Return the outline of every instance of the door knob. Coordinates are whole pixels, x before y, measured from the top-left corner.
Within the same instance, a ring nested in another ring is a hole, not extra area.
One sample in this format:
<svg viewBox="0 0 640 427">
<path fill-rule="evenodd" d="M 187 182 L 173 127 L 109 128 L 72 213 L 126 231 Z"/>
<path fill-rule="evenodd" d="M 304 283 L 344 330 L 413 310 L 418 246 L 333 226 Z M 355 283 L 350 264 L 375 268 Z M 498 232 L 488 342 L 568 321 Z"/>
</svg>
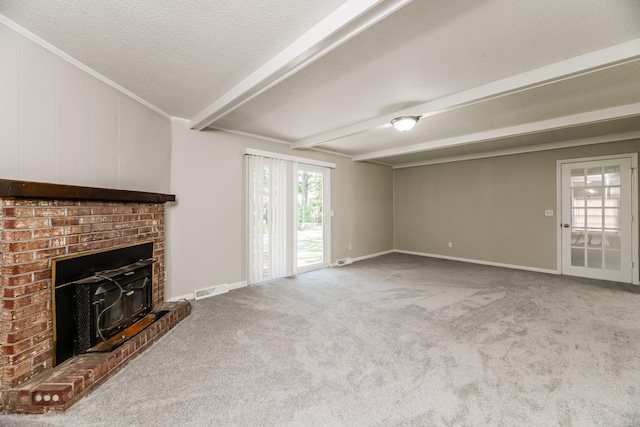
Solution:
<svg viewBox="0 0 640 427">
<path fill-rule="evenodd" d="M 566 224 L 561 225 L 565 228 L 569 228 L 570 226 L 570 225 L 565 223 Z"/>
</svg>

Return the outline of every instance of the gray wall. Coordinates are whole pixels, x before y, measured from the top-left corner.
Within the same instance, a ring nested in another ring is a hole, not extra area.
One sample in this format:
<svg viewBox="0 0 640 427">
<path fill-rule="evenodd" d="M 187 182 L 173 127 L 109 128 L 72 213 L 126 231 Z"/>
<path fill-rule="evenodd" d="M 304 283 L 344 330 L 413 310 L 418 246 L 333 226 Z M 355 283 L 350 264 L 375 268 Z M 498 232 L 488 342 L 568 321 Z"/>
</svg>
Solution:
<svg viewBox="0 0 640 427">
<path fill-rule="evenodd" d="M 174 120 L 172 124 L 172 151 L 171 192 L 177 195 L 177 201 L 167 205 L 167 265 L 168 277 L 166 292 L 168 298 L 187 296 L 195 290 L 221 284 L 237 284 L 246 281 L 246 263 L 245 162 L 242 152 L 246 147 L 336 163 L 336 168 L 331 170 L 331 201 L 333 211 L 331 241 L 331 262 L 349 256 L 355 258 L 375 254 L 393 249 L 393 180 L 391 167 L 367 163 L 354 163 L 349 158 L 315 151 L 292 151 L 285 145 L 217 131 L 207 130 L 201 132 L 189 130 L 186 121 Z M 353 251 L 347 250 L 350 243 Z"/>
<path fill-rule="evenodd" d="M 423 253 L 556 271 L 557 234 L 559 223 L 556 208 L 556 160 L 612 154 L 640 152 L 640 141 L 637 140 L 457 162 L 394 170 L 395 217 L 394 221 L 395 249 Z M 548 209 L 554 209 L 554 217 L 545 217 L 543 212 Z M 452 242 L 454 247 L 448 248 L 448 242 Z"/>
<path fill-rule="evenodd" d="M 171 135 L 169 119 L 159 114 L 3 24 L 0 24 L 0 139 L 0 178 L 167 193 L 169 189 L 169 174 L 171 155 Z"/>
</svg>

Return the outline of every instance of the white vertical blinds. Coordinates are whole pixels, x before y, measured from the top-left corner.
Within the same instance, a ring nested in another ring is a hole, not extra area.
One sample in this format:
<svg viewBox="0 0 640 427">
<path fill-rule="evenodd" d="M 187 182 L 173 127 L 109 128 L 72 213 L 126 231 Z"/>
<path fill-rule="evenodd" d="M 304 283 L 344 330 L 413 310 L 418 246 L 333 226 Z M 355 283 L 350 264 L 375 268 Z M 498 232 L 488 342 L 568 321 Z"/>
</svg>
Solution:
<svg viewBox="0 0 640 427">
<path fill-rule="evenodd" d="M 293 162 L 284 160 L 253 155 L 247 155 L 248 161 L 248 185 L 249 257 L 249 267 L 248 282 L 253 284 L 291 275 L 290 254 L 287 242 L 289 241 L 289 212 L 287 199 Z"/>
</svg>

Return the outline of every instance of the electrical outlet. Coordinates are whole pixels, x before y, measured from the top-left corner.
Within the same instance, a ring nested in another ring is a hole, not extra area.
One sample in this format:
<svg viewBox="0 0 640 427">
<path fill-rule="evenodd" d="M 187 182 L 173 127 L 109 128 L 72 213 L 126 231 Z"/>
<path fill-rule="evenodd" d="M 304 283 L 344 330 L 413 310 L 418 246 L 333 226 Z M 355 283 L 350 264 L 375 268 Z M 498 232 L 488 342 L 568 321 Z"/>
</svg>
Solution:
<svg viewBox="0 0 640 427">
<path fill-rule="evenodd" d="M 448 242 L 448 247 L 451 248 L 453 247 L 453 243 L 452 242 Z"/>
<path fill-rule="evenodd" d="M 348 250 L 351 251 L 352 249 L 352 244 L 349 244 L 348 246 Z"/>
</svg>

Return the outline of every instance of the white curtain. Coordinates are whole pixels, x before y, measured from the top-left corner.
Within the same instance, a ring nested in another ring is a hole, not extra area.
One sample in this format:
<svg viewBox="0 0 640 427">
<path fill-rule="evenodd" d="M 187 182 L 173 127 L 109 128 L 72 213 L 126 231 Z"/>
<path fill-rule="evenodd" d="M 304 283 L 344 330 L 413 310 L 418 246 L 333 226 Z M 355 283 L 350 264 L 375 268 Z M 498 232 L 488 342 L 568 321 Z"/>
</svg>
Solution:
<svg viewBox="0 0 640 427">
<path fill-rule="evenodd" d="M 249 260 L 249 267 L 248 282 L 253 284 L 291 275 L 290 257 L 287 243 L 290 239 L 288 222 L 290 211 L 287 200 L 289 191 L 292 162 L 284 160 L 252 155 L 248 155 L 248 182 Z"/>
</svg>

